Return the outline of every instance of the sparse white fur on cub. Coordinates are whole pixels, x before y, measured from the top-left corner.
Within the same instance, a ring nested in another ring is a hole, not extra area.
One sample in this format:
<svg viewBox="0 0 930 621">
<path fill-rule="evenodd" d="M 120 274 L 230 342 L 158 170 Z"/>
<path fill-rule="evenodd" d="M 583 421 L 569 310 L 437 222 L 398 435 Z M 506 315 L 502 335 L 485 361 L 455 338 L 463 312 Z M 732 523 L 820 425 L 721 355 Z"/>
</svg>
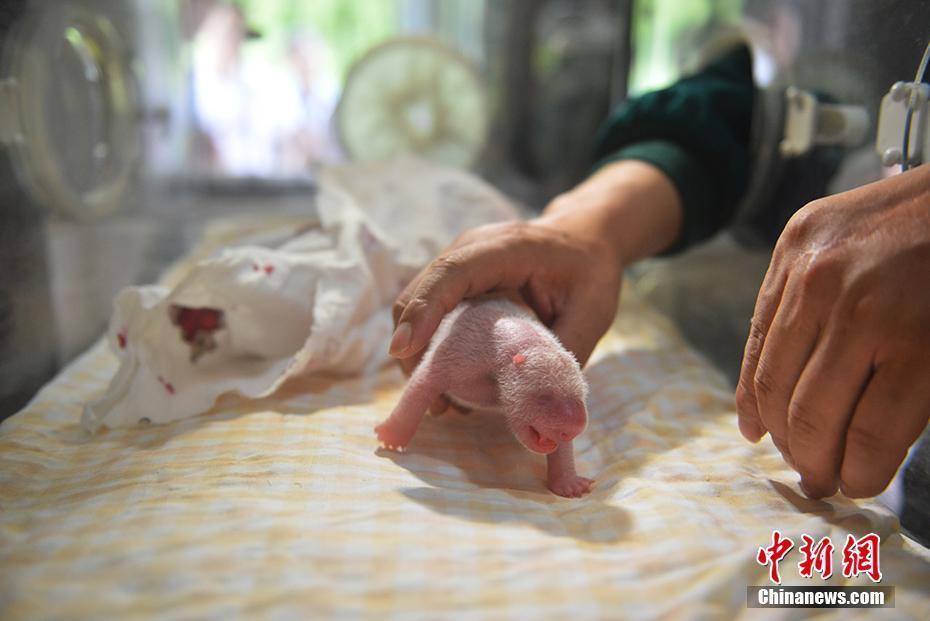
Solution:
<svg viewBox="0 0 930 621">
<path fill-rule="evenodd" d="M 587 386 L 577 361 L 529 311 L 505 299 L 477 299 L 462 302 L 445 317 L 437 329 L 421 361 L 410 378 L 400 401 L 392 413 L 376 430 L 380 443 L 386 448 L 403 451 L 411 440 L 423 416 L 433 401 L 444 394 L 455 403 L 471 408 L 501 411 L 514 436 L 530 451 L 548 455 L 547 486 L 560 496 L 578 497 L 590 491 L 592 481 L 576 474 L 571 440 L 584 430 L 587 420 L 586 406 Z"/>
</svg>

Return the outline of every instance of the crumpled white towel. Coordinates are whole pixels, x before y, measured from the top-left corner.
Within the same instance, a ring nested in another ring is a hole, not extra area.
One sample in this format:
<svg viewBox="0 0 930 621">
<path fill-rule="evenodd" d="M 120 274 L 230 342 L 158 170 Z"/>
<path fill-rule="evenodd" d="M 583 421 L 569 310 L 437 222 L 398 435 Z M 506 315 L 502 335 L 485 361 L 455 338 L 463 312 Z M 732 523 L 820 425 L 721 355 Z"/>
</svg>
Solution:
<svg viewBox="0 0 930 621">
<path fill-rule="evenodd" d="M 401 289 L 435 253 L 465 229 L 484 223 L 515 218 L 516 212 L 500 194 L 468 174 L 405 158 L 388 164 L 353 165 L 334 170 L 322 180 L 315 204 L 320 226 L 295 236 L 276 248 L 256 246 L 231 247 L 197 265 L 172 291 L 160 286 L 129 287 L 117 295 L 107 336 L 121 364 L 105 395 L 86 406 L 82 423 L 87 430 L 130 425 L 145 420 L 160 424 L 205 412 L 226 392 L 256 399 L 271 394 L 292 375 L 319 372 L 346 374 L 362 373 L 387 363 L 386 352 L 392 329 L 390 306 Z"/>
</svg>

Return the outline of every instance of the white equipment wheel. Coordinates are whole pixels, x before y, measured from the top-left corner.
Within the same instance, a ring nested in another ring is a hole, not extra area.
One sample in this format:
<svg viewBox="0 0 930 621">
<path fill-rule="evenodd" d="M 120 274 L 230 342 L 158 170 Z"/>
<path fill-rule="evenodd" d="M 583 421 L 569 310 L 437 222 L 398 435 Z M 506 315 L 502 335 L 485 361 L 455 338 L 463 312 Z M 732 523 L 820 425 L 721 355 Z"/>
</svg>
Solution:
<svg viewBox="0 0 930 621">
<path fill-rule="evenodd" d="M 435 162 L 462 168 L 473 167 L 481 153 L 487 136 L 488 118 L 484 85 L 477 71 L 466 59 L 434 39 L 425 37 L 400 37 L 375 47 L 363 56 L 350 70 L 336 113 L 336 125 L 345 152 L 352 160 L 381 160 L 404 154 L 414 154 Z"/>
</svg>

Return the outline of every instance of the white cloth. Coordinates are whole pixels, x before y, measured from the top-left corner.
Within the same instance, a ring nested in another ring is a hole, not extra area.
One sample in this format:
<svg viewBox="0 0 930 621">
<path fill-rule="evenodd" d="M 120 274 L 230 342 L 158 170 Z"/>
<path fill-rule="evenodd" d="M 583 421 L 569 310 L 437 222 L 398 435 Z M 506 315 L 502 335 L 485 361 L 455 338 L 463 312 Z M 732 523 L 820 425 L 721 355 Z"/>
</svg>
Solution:
<svg viewBox="0 0 930 621">
<path fill-rule="evenodd" d="M 145 420 L 162 423 L 203 413 L 223 394 L 235 393 L 251 399 L 270 395 L 290 377 L 303 373 L 354 374 L 367 372 L 388 362 L 387 349 L 392 330 L 390 307 L 399 291 L 437 251 L 452 241 L 459 232 L 483 223 L 515 218 L 516 212 L 500 194 L 470 175 L 405 158 L 392 163 L 344 166 L 324 175 L 315 203 L 320 226 L 300 233 L 273 248 L 253 245 L 228 248 L 196 265 L 172 290 L 161 286 L 128 287 L 117 295 L 108 333 L 109 348 L 121 359 L 119 368 L 104 396 L 86 406 L 82 423 L 88 430 L 129 425 Z M 199 335 L 210 338 L 196 346 L 177 310 L 209 313 L 220 319 Z"/>
</svg>

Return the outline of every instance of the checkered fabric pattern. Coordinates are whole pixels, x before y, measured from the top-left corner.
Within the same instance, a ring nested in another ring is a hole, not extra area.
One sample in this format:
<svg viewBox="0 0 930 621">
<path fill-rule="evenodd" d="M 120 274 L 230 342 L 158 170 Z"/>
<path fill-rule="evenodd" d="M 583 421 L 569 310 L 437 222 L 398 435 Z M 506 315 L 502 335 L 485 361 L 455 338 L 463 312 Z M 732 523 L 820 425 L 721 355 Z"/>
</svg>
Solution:
<svg viewBox="0 0 930 621">
<path fill-rule="evenodd" d="M 930 619 L 930 553 L 900 534 L 896 518 L 875 502 L 807 501 L 769 442 L 748 445 L 737 432 L 731 389 L 709 363 L 687 347 L 671 324 L 626 291 L 615 324 L 585 370 L 591 386 L 589 429 L 575 442 L 580 472 L 597 480 L 594 492 L 580 501 L 557 498 L 543 487 L 544 459 L 522 450 L 497 417 L 482 413 L 426 418 L 406 455 L 379 452 L 372 430 L 398 400 L 404 379 L 396 368 L 354 379 L 311 377 L 287 384 L 276 396 L 255 403 L 223 399 L 209 414 L 171 424 L 85 433 L 79 425 L 82 405 L 102 392 L 117 364 L 101 342 L 69 367 L 24 410 L 0 425 L 0 618 L 7 619 L 519 619 L 665 619 L 804 618 L 816 610 L 746 610 L 746 585 L 768 584 L 768 570 L 754 560 L 759 547 L 770 544 L 773 528 L 799 543 L 801 533 L 842 543 L 847 534 L 879 533 L 884 584 L 896 587 L 895 610 L 819 611 L 819 619 L 849 618 L 851 612 L 892 619 Z M 797 575 L 797 545 L 780 565 L 785 584 L 824 585 Z M 838 570 L 827 584 L 870 584 L 868 578 L 844 579 Z"/>
</svg>

